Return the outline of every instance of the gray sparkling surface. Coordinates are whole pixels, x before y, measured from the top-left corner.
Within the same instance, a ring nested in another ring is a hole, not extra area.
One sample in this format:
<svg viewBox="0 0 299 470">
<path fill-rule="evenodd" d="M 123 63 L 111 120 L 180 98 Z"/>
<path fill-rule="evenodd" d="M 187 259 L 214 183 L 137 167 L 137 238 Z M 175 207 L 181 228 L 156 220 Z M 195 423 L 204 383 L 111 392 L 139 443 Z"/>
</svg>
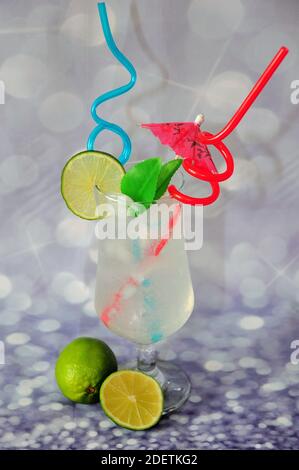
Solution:
<svg viewBox="0 0 299 470">
<path fill-rule="evenodd" d="M 96 95 L 127 80 L 127 76 L 111 57 L 102 43 L 94 2 L 29 0 L 25 2 L 2 1 L 0 7 L 0 79 L 6 83 L 6 103 L 0 106 L 1 120 L 0 204 L 1 222 L 0 267 L 0 338 L 5 350 L 5 364 L 0 366 L 0 449 L 298 449 L 299 384 L 299 365 L 290 364 L 291 342 L 299 337 L 298 303 L 299 273 L 298 240 L 298 110 L 290 101 L 290 82 L 298 77 L 298 1 L 268 2 L 228 0 L 223 10 L 216 1 L 109 1 L 110 15 L 118 43 L 132 59 L 139 72 L 139 80 L 133 93 L 106 105 L 105 116 L 126 128 L 132 137 L 135 159 L 157 155 L 170 156 L 169 152 L 136 126 L 138 122 L 193 119 L 198 112 L 206 113 L 208 130 L 213 131 L 222 127 L 283 41 L 293 50 L 287 62 L 257 102 L 254 109 L 228 143 L 237 157 L 235 175 L 222 186 L 222 195 L 216 204 L 205 209 L 204 246 L 200 251 L 189 253 L 197 307 L 191 318 L 181 331 L 160 347 L 160 356 L 182 365 L 189 374 L 193 385 L 191 397 L 180 411 L 162 420 L 154 429 L 144 432 L 133 432 L 117 427 L 105 417 L 99 406 L 74 406 L 62 398 L 55 384 L 54 367 L 59 350 L 74 337 L 85 335 L 97 336 L 107 341 L 123 365 L 135 355 L 133 346 L 111 334 L 102 326 L 95 315 L 93 304 L 96 253 L 93 236 L 94 224 L 73 217 L 67 210 L 59 194 L 60 172 L 67 158 L 84 147 L 92 125 L 88 109 Z M 108 134 L 98 140 L 98 148 L 117 154 L 120 147 Z M 188 183 L 191 192 L 198 195 L 200 184 L 191 179 Z"/>
</svg>

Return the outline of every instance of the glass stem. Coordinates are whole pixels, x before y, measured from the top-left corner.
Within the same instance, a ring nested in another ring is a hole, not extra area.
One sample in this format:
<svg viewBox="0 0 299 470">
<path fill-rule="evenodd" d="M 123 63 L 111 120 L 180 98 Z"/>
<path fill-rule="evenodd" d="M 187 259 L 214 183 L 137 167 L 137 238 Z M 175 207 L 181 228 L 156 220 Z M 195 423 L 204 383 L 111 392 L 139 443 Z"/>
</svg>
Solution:
<svg viewBox="0 0 299 470">
<path fill-rule="evenodd" d="M 138 348 L 137 355 L 137 369 L 140 371 L 150 375 L 155 375 L 156 369 L 156 353 L 157 355 L 155 348 L 152 346 L 147 346 L 141 346 Z"/>
<path fill-rule="evenodd" d="M 155 349 L 152 345 L 147 345 L 145 346 L 139 346 L 137 354 L 137 368 L 139 371 L 149 375 L 157 380 L 162 388 L 164 389 L 166 384 L 165 378 L 163 374 L 157 366 L 156 363 L 157 353 Z"/>
</svg>

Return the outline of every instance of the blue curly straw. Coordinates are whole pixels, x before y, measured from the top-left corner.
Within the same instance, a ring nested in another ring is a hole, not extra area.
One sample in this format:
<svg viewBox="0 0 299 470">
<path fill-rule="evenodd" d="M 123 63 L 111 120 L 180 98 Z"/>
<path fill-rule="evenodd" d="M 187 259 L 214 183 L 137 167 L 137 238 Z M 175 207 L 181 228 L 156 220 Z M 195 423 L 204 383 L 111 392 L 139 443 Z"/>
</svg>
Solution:
<svg viewBox="0 0 299 470">
<path fill-rule="evenodd" d="M 107 92 L 96 98 L 92 104 L 91 109 L 91 114 L 93 119 L 97 124 L 90 134 L 87 143 L 87 149 L 93 151 L 95 140 L 100 133 L 104 130 L 108 130 L 120 136 L 123 143 L 123 148 L 118 160 L 124 165 L 129 160 L 132 146 L 131 141 L 127 133 L 119 126 L 105 120 L 98 116 L 97 111 L 98 106 L 109 100 L 119 96 L 129 91 L 134 85 L 137 78 L 137 74 L 135 68 L 131 63 L 117 47 L 113 38 L 109 24 L 105 3 L 103 2 L 97 4 L 101 23 L 105 39 L 108 47 L 117 60 L 124 66 L 131 76 L 130 81 L 125 85 Z"/>
<path fill-rule="evenodd" d="M 117 47 L 114 41 L 109 24 L 105 3 L 103 2 L 98 3 L 98 9 L 105 40 L 111 52 L 116 58 L 126 69 L 130 73 L 131 78 L 128 84 L 107 92 L 95 99 L 91 107 L 91 114 L 93 119 L 97 125 L 90 134 L 87 143 L 87 149 L 93 151 L 95 140 L 100 133 L 101 132 L 106 129 L 120 136 L 123 142 L 123 149 L 119 159 L 122 164 L 124 164 L 129 160 L 131 152 L 131 141 L 127 133 L 122 128 L 99 117 L 97 113 L 97 107 L 106 101 L 119 96 L 129 91 L 135 84 L 137 78 L 137 74 L 135 68 L 131 63 Z M 135 244 L 133 247 L 133 252 L 135 259 L 140 259 L 140 246 Z M 145 297 L 144 302 L 148 309 L 152 309 L 154 307 L 153 300 L 150 298 Z M 157 333 L 153 333 L 151 338 L 153 342 L 159 341 L 162 336 L 159 332 Z M 147 287 L 150 281 L 145 278 L 143 286 Z"/>
</svg>

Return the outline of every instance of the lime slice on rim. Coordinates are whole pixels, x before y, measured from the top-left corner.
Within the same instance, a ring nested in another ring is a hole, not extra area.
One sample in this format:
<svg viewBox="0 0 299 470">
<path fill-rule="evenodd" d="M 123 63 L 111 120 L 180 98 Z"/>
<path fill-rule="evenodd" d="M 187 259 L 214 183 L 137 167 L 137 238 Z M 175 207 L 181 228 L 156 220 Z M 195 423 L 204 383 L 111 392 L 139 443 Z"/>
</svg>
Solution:
<svg viewBox="0 0 299 470">
<path fill-rule="evenodd" d="M 134 430 L 142 430 L 147 429 L 155 425 L 159 420 L 162 414 L 163 408 L 163 395 L 162 390 L 158 382 L 151 377 L 138 371 L 130 370 L 122 370 L 111 374 L 106 378 L 101 387 L 100 392 L 100 401 L 103 409 L 108 417 L 117 424 L 123 427 Z"/>
<path fill-rule="evenodd" d="M 61 193 L 69 209 L 76 215 L 84 219 L 93 220 L 98 219 L 96 208 L 97 204 L 95 192 L 97 189 L 103 193 L 121 193 L 120 183 L 125 172 L 124 168 L 116 158 L 107 153 L 95 151 L 83 151 L 70 158 L 63 169 L 61 179 Z"/>
</svg>

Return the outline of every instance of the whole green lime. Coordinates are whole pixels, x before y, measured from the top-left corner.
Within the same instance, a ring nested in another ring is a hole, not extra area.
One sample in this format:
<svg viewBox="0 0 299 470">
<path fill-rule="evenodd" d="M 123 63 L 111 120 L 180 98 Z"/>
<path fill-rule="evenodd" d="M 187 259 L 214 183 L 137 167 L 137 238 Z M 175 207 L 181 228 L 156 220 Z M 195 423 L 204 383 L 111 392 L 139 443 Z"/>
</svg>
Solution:
<svg viewBox="0 0 299 470">
<path fill-rule="evenodd" d="M 74 402 L 86 404 L 94 403 L 99 401 L 99 390 L 102 383 L 106 377 L 117 370 L 117 362 L 114 354 L 107 344 L 100 340 L 94 338 L 84 337 L 79 337 L 67 345 L 60 354 L 56 363 L 55 374 L 57 383 L 63 395 Z"/>
</svg>

